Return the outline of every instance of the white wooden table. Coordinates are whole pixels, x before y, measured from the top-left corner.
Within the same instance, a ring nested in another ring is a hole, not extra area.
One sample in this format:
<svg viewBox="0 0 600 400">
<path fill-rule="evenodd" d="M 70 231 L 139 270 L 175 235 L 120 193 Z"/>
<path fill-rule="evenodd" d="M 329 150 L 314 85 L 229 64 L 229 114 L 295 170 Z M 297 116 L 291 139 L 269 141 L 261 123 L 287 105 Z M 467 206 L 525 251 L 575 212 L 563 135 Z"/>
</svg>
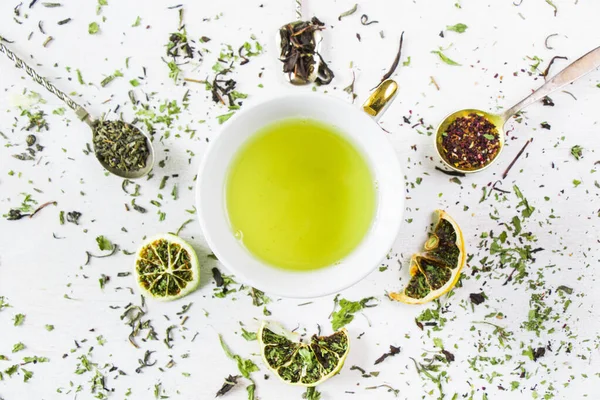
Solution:
<svg viewBox="0 0 600 400">
<path fill-rule="evenodd" d="M 339 296 L 352 301 L 375 295 L 379 304 L 358 314 L 347 327 L 353 340 L 351 353 L 341 374 L 319 387 L 323 399 L 395 399 L 385 387 L 365 389 L 386 384 L 398 390 L 397 399 L 438 398 L 437 386 L 417 371 L 411 357 L 421 364 L 439 352 L 437 337 L 456 360 L 442 367 L 444 399 L 527 399 L 532 398 L 597 399 L 600 375 L 599 207 L 599 133 L 600 70 L 551 97 L 556 106 L 532 105 L 510 133 L 502 160 L 485 172 L 460 179 L 460 185 L 433 168 L 438 165 L 428 128 L 456 108 L 474 106 L 494 111 L 509 106 L 544 82 L 540 75 L 554 55 L 574 59 L 599 45 L 597 31 L 600 2 L 555 0 L 558 13 L 544 0 L 525 0 L 518 7 L 509 1 L 458 0 L 443 2 L 377 0 L 360 2 L 357 13 L 338 21 L 339 14 L 353 7 L 354 1 L 309 1 L 307 10 L 327 23 L 323 53 L 337 75 L 332 85 L 315 89 L 351 101 L 344 89 L 356 74 L 357 106 L 387 70 L 394 58 L 400 33 L 406 31 L 402 62 L 395 75 L 401 93 L 381 121 L 402 163 L 407 180 L 405 224 L 385 266 Z M 240 325 L 253 331 L 264 316 L 262 307 L 254 307 L 245 289 L 221 299 L 213 296 L 215 286 L 210 270 L 220 265 L 212 260 L 196 219 L 180 232 L 195 246 L 204 267 L 200 290 L 176 303 L 147 302 L 147 311 L 159 340 L 138 341 L 139 349 L 128 343 L 129 327 L 119 318 L 127 304 L 141 302 L 133 278 L 116 275 L 132 270 L 133 257 L 120 253 L 105 259 L 93 258 L 86 266 L 86 250 L 99 255 L 95 238 L 102 234 L 126 251 L 134 251 L 144 235 L 175 230 L 193 216 L 195 175 L 208 141 L 219 133 L 216 117 L 228 111 L 212 102 L 203 84 L 175 85 L 163 60 L 169 35 L 179 27 L 177 2 L 109 1 L 97 16 L 96 2 L 62 1 L 62 7 L 23 4 L 17 17 L 13 10 L 20 2 L 4 0 L 0 5 L 0 33 L 21 56 L 97 115 L 117 109 L 127 121 L 136 117 L 127 91 L 152 107 L 189 95 L 189 107 L 177 114 L 171 127 L 156 125 L 157 161 L 166 160 L 150 180 L 141 180 L 137 203 L 148 209 L 146 215 L 124 209 L 132 198 L 122 190 L 122 179 L 106 175 L 93 156 L 82 153 L 92 136 L 67 108 L 63 116 L 52 113 L 64 105 L 1 57 L 0 68 L 0 188 L 0 215 L 20 205 L 27 193 L 37 202 L 57 201 L 32 218 L 12 222 L 0 217 L 0 296 L 13 307 L 0 309 L 0 353 L 10 360 L 0 360 L 0 399 L 92 399 L 90 380 L 99 369 L 111 399 L 151 399 L 157 383 L 169 398 L 212 399 L 228 374 L 238 374 L 235 362 L 227 358 L 218 343 L 220 333 L 235 353 L 255 361 L 261 370 L 252 374 L 260 400 L 300 399 L 304 390 L 281 383 L 261 364 L 257 342 L 243 340 Z M 200 80 L 213 77 L 212 67 L 224 43 L 236 49 L 255 35 L 266 51 L 234 72 L 239 91 L 249 95 L 243 108 L 283 92 L 313 90 L 289 86 L 280 74 L 274 38 L 278 26 L 294 18 L 292 1 L 189 1 L 182 8 L 189 38 L 209 37 L 203 61 L 182 66 L 182 77 Z M 441 298 L 446 326 L 418 328 L 414 318 L 435 305 L 409 306 L 389 301 L 384 293 L 400 289 L 407 279 L 407 259 L 424 243 L 431 210 L 445 208 L 462 226 L 471 256 L 461 284 L 450 298 Z M 489 255 L 490 240 L 481 244 L 484 233 L 499 235 L 519 212 L 513 185 L 518 186 L 535 210 L 521 228 L 537 237 L 532 249 L 540 248 L 523 282 L 503 285 L 512 269 L 498 267 L 497 255 Z M 267 306 L 272 318 L 301 331 L 330 333 L 333 295 L 300 307 L 296 300 L 274 298 Z M 552 309 L 539 336 L 522 326 L 532 313 L 531 294 L 543 294 L 543 303 Z M 27 121 L 20 108 L 44 112 L 50 128 L 39 133 L 22 130 Z M 32 161 L 21 161 L 10 156 L 24 152 L 27 133 L 33 133 L 44 148 Z M 48 357 L 50 362 L 24 365 L 10 378 L 5 370 L 31 356 Z M 59 211 L 81 211 L 80 225 L 59 223 Z M 500 175 L 529 138 L 535 138 L 504 180 Z M 401 353 L 376 366 L 372 364 L 391 345 L 402 347 Z M 138 360 L 149 350 L 157 364 L 137 374 Z M 247 381 L 242 380 L 225 398 L 245 399 Z M 489 321 L 505 329 L 508 347 L 500 347 L 496 327 L 473 321 Z M 460 66 L 448 66 L 430 51 L 440 49 Z M 97 366 L 76 375 L 82 354 Z M 534 361 L 523 352 L 547 346 L 544 357 Z M 468 295 L 484 291 L 488 300 L 473 307 Z M 117 69 L 124 74 L 103 88 L 99 82 Z M 497 192 L 482 200 L 483 188 L 499 180 Z M 466 33 L 445 32 L 446 25 L 467 24 Z M 166 329 L 172 324 L 173 348 L 163 344 Z M 184 325 L 176 313 L 193 301 Z M 365 379 L 353 366 L 381 373 Z M 575 144 L 584 148 L 579 162 L 570 153 Z M 362 13 L 380 23 L 364 26 L 359 22 Z M 494 260 L 492 270 L 480 272 L 485 257 Z M 90 22 L 99 22 L 99 34 L 87 34 Z M 550 76 L 569 62 L 557 59 Z M 26 315 L 21 326 L 13 326 L 16 314 Z M 102 274 L 111 277 L 102 290 L 98 282 Z M 27 348 L 12 354 L 13 346 L 21 341 Z M 164 175 L 170 176 L 163 190 L 158 189 Z M 561 285 L 574 289 L 571 294 L 556 289 Z M 26 384 L 23 369 L 34 373 Z M 177 184 L 178 200 L 170 194 Z M 55 38 L 43 48 L 47 35 Z M 186 128 L 197 131 L 192 139 Z M 139 15 L 142 24 L 132 28 Z M 149 203 L 158 199 L 160 209 Z"/>
</svg>

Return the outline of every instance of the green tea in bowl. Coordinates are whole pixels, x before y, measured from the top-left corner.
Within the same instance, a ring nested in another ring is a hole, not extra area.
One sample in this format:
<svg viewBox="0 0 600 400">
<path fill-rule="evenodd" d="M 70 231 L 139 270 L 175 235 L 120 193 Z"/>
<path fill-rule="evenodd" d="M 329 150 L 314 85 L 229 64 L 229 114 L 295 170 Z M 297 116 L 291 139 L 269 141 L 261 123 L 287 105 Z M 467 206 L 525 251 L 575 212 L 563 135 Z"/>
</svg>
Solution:
<svg viewBox="0 0 600 400">
<path fill-rule="evenodd" d="M 283 269 L 299 271 L 314 270 L 334 264 L 350 254 L 361 242 L 371 227 L 377 205 L 375 182 L 370 166 L 360 150 L 341 132 L 326 124 L 307 118 L 288 118 L 269 124 L 250 137 L 239 149 L 231 162 L 226 179 L 226 208 L 231 228 L 238 239 L 252 255 L 269 265 Z"/>
<path fill-rule="evenodd" d="M 361 280 L 376 268 L 392 248 L 401 224 L 405 197 L 404 176 L 394 149 L 383 130 L 371 117 L 351 104 L 328 95 L 313 93 L 284 95 L 264 101 L 238 112 L 222 126 L 221 130 L 210 143 L 199 168 L 197 183 L 196 208 L 204 239 L 221 264 L 237 281 L 272 295 L 291 298 L 312 298 L 339 292 Z"/>
</svg>

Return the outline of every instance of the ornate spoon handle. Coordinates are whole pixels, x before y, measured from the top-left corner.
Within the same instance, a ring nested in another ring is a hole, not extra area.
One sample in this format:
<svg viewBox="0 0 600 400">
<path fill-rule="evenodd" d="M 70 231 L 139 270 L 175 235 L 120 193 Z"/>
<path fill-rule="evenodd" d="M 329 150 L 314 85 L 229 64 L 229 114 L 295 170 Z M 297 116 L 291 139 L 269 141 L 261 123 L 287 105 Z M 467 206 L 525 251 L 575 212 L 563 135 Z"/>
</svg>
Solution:
<svg viewBox="0 0 600 400">
<path fill-rule="evenodd" d="M 600 47 L 597 47 L 572 63 L 549 80 L 543 85 L 524 99 L 503 113 L 503 117 L 505 121 L 517 112 L 531 104 L 536 102 L 553 92 L 569 84 L 600 67 Z"/>
<path fill-rule="evenodd" d="M 16 68 L 25 69 L 28 75 L 32 77 L 35 81 L 46 88 L 47 90 L 55 95 L 64 102 L 72 109 L 73 109 L 79 118 L 91 126 L 93 121 L 91 120 L 90 115 L 85 109 L 73 100 L 66 94 L 58 89 L 45 78 L 40 75 L 31 67 L 16 55 L 2 43 L 0 41 L 0 52 L 5 53 L 8 58 L 13 61 Z"/>
</svg>

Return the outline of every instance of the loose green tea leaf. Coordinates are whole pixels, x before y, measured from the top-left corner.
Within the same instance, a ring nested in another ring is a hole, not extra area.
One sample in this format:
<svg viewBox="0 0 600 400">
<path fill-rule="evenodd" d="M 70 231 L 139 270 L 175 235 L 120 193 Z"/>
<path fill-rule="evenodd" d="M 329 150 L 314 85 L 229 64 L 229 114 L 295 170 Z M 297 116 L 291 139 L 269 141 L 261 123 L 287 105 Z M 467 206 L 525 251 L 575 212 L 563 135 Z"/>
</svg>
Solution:
<svg viewBox="0 0 600 400">
<path fill-rule="evenodd" d="M 373 297 L 363 298 L 363 299 L 359 301 L 351 301 L 344 299 L 339 300 L 339 305 L 340 309 L 332 313 L 332 329 L 336 331 L 351 322 L 354 318 L 354 314 L 364 309 L 364 308 L 375 307 L 377 304 L 367 304 L 372 300 L 376 299 Z"/>
<path fill-rule="evenodd" d="M 109 251 L 113 250 L 113 246 L 112 242 L 103 236 L 102 235 L 97 237 L 96 236 L 96 241 L 100 250 L 105 251 Z"/>
<path fill-rule="evenodd" d="M 455 32 L 460 33 L 464 33 L 468 27 L 468 26 L 462 23 L 457 23 L 459 24 L 448 26 L 447 25 L 446 30 Z"/>
<path fill-rule="evenodd" d="M 234 112 L 231 112 L 229 113 L 217 116 L 217 118 L 219 125 L 223 124 L 224 123 L 233 116 Z"/>
<path fill-rule="evenodd" d="M 556 16 L 558 11 L 558 9 L 556 5 L 554 4 L 552 0 L 546 0 L 546 3 L 550 5 L 554 10 L 554 16 Z"/>
<path fill-rule="evenodd" d="M 317 387 L 307 387 L 305 393 L 303 393 L 302 398 L 302 399 L 311 400 L 320 400 L 321 398 L 321 393 L 315 388 Z"/>
<path fill-rule="evenodd" d="M 23 343 L 19 342 L 13 346 L 12 353 L 16 353 L 20 351 L 25 349 L 25 345 Z"/>
<path fill-rule="evenodd" d="M 347 11 L 344 12 L 339 15 L 338 19 L 340 22 L 342 18 L 349 16 L 353 14 L 357 11 L 358 7 L 358 4 L 355 4 L 352 8 Z"/>
<path fill-rule="evenodd" d="M 8 308 L 12 306 L 6 301 L 6 300 L 4 296 L 0 296 L 0 313 L 4 308 Z"/>
<path fill-rule="evenodd" d="M 458 63 L 443 54 L 441 50 L 435 50 L 430 52 L 438 55 L 441 60 L 445 63 L 449 65 L 456 66 L 460 66 L 462 65 Z"/>
<path fill-rule="evenodd" d="M 238 369 L 242 375 L 246 378 L 250 379 L 250 373 L 260 370 L 253 361 L 248 359 L 243 359 L 238 355 L 233 354 L 229 348 L 225 343 L 221 335 L 219 335 L 219 338 L 221 346 L 228 358 L 235 360 L 237 363 Z"/>
<path fill-rule="evenodd" d="M 249 385 L 246 388 L 248 395 L 248 400 L 253 400 L 255 399 L 255 395 L 256 385 L 253 383 Z"/>
<path fill-rule="evenodd" d="M 582 157 L 583 148 L 581 146 L 577 145 L 576 145 L 571 148 L 571 154 L 576 160 L 580 160 Z"/>
<path fill-rule="evenodd" d="M 89 24 L 88 29 L 88 33 L 91 34 L 97 34 L 99 31 L 99 27 L 98 23 L 94 22 L 93 22 Z"/>
<path fill-rule="evenodd" d="M 24 321 L 26 316 L 24 314 L 18 313 L 20 314 L 16 314 L 14 318 L 14 326 L 18 326 L 22 325 Z"/>
<path fill-rule="evenodd" d="M 254 332 L 248 331 L 243 328 L 242 329 L 242 337 L 248 341 L 253 341 L 257 340 L 257 336 L 256 332 Z"/>
</svg>

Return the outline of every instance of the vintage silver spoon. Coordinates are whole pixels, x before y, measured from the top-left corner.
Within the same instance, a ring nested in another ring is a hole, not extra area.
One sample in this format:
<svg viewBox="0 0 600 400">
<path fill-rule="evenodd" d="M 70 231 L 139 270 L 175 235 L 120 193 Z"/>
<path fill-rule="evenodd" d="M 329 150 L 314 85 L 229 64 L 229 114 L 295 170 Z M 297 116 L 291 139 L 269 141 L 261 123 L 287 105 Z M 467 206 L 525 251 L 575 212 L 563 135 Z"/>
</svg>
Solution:
<svg viewBox="0 0 600 400">
<path fill-rule="evenodd" d="M 96 134 L 96 128 L 100 122 L 91 118 L 89 113 L 66 94 L 58 89 L 45 78 L 41 76 L 32 68 L 16 55 L 2 43 L 0 41 L 0 52 L 5 53 L 8 58 L 13 61 L 15 67 L 24 69 L 34 80 L 67 104 L 70 108 L 74 110 L 78 118 L 89 125 L 94 135 Z M 113 174 L 123 178 L 133 179 L 140 178 L 148 174 L 153 167 L 154 161 L 154 150 L 149 137 L 143 131 L 132 125 L 116 121 L 115 124 L 126 127 L 136 134 L 140 134 L 145 137 L 148 153 L 145 164 L 142 168 L 126 171 L 112 167 L 99 157 L 95 151 L 96 157 L 102 166 L 108 171 Z M 110 123 L 110 121 L 104 121 L 103 124 Z"/>
<path fill-rule="evenodd" d="M 600 47 L 591 51 L 572 63 L 535 91 L 513 106 L 505 111 L 501 114 L 494 114 L 476 109 L 466 109 L 457 111 L 450 114 L 444 119 L 437 129 L 435 137 L 436 142 L 435 146 L 439 156 L 446 166 L 456 171 L 468 173 L 476 172 L 484 170 L 496 160 L 504 147 L 505 137 L 504 125 L 513 116 L 524 108 L 542 99 L 551 93 L 569 84 L 600 67 Z M 444 155 L 444 150 L 441 144 L 443 135 L 451 124 L 456 118 L 471 114 L 473 113 L 484 117 L 495 125 L 498 131 L 500 144 L 500 148 L 495 157 L 486 164 L 479 168 L 467 170 L 460 169 L 447 160 Z"/>
<path fill-rule="evenodd" d="M 314 82 L 319 76 L 319 71 L 321 68 L 322 61 L 319 55 L 322 36 L 319 30 L 315 30 L 313 34 L 313 38 L 315 45 L 313 57 L 314 62 L 312 70 L 307 79 L 295 73 L 289 73 L 288 76 L 290 83 L 297 85 L 305 85 Z M 302 0 L 295 0 L 296 8 L 296 20 L 284 25 L 281 27 L 277 36 L 277 43 L 280 50 L 280 55 L 279 59 L 283 61 L 287 59 L 285 52 L 284 44 L 282 38 L 283 32 L 285 32 L 288 26 L 294 26 L 303 23 Z"/>
</svg>

